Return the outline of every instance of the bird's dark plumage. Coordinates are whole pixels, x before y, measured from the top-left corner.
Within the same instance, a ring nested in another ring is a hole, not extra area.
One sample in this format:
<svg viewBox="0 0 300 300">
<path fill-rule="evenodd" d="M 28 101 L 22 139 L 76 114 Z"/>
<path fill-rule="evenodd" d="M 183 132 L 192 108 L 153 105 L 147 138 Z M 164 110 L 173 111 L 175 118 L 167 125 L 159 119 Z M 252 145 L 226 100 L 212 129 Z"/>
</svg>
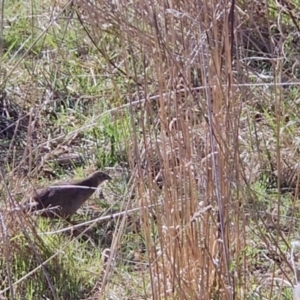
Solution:
<svg viewBox="0 0 300 300">
<path fill-rule="evenodd" d="M 71 217 L 90 196 L 94 193 L 96 188 L 105 180 L 111 180 L 110 176 L 100 171 L 97 171 L 85 179 L 69 183 L 67 182 L 47 187 L 47 188 L 35 190 L 30 198 L 30 200 L 35 202 L 31 208 L 31 211 L 37 211 L 42 210 L 41 215 L 43 216 L 52 218 L 57 217 L 61 217 L 67 219 Z"/>
</svg>

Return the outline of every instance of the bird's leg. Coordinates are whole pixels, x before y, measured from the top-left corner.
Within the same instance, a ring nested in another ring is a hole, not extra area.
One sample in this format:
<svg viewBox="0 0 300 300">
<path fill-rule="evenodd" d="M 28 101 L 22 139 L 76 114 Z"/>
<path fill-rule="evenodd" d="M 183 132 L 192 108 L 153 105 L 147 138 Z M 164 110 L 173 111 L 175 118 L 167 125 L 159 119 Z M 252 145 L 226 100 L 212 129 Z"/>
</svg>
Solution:
<svg viewBox="0 0 300 300">
<path fill-rule="evenodd" d="M 75 238 L 79 236 L 82 232 L 80 229 L 81 228 L 75 228 L 73 227 L 79 223 L 75 221 L 71 221 L 71 218 L 69 217 L 65 219 L 72 227 L 71 232 L 71 237 L 75 237 Z"/>
<path fill-rule="evenodd" d="M 72 221 L 71 222 L 71 217 L 68 217 L 65 219 L 69 224 L 74 225 Z"/>
<path fill-rule="evenodd" d="M 75 222 L 71 221 L 71 217 L 67 217 L 65 220 L 68 224 L 72 226 L 71 233 L 71 237 L 75 236 L 74 235 L 74 225 L 76 225 Z"/>
</svg>

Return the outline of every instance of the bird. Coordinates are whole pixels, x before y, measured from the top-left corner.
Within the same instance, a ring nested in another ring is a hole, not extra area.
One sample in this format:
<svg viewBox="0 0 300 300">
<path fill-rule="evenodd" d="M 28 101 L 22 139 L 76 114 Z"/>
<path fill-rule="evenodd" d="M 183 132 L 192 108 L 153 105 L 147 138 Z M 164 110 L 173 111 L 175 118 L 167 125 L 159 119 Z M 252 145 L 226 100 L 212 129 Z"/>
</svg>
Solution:
<svg viewBox="0 0 300 300">
<path fill-rule="evenodd" d="M 40 211 L 39 215 L 50 218 L 62 218 L 69 221 L 71 216 L 75 213 L 94 192 L 97 187 L 104 181 L 113 179 L 107 174 L 100 171 L 96 171 L 88 177 L 84 179 L 71 182 L 58 183 L 54 185 L 45 188 L 34 190 L 30 197 L 25 203 L 30 203 L 30 212 L 36 212 Z"/>
</svg>

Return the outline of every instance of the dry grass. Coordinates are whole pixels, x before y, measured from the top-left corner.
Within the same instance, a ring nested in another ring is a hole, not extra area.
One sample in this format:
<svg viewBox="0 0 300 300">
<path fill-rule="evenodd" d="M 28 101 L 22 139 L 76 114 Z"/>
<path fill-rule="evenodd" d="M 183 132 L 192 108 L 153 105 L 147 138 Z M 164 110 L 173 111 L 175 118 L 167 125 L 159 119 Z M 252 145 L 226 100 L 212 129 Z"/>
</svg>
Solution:
<svg viewBox="0 0 300 300">
<path fill-rule="evenodd" d="M 291 299 L 294 276 L 289 257 L 291 240 L 297 239 L 299 213 L 297 209 L 298 179 L 298 123 L 299 75 L 296 57 L 300 47 L 297 35 L 299 14 L 295 3 L 247 2 L 232 2 L 206 1 L 134 1 L 99 1 L 93 2 L 85 0 L 71 4 L 52 3 L 50 11 L 45 2 L 40 8 L 44 18 L 32 17 L 28 43 L 2 48 L 2 69 L 6 69 L 2 82 L 3 93 L 0 103 L 1 121 L 5 116 L 9 126 L 0 126 L 0 137 L 7 143 L 2 145 L 3 178 L 0 193 L 5 210 L 15 208 L 17 196 L 28 193 L 28 186 L 42 178 L 65 174 L 66 169 L 82 172 L 91 166 L 110 169 L 116 178 L 105 199 L 109 208 L 92 221 L 77 225 L 84 230 L 76 239 L 61 235 L 72 228 L 48 230 L 50 225 L 35 221 L 19 212 L 11 219 L 1 218 L 3 282 L 0 293 L 11 299 L 20 299 L 30 293 L 28 282 L 53 299 Z M 93 243 L 86 244 L 79 239 L 93 229 Z M 109 236 L 109 243 L 97 243 L 98 229 L 102 236 Z M 24 279 L 15 265 L 30 261 L 23 270 Z M 114 219 L 112 228 L 108 223 L 110 213 Z M 62 290 L 63 280 L 69 280 L 70 284 Z M 285 194 L 286 188 L 291 188 L 293 193 Z M 17 58 L 13 55 L 18 49 L 21 53 Z M 54 231 L 50 236 L 43 231 Z M 18 94 L 14 86 L 22 90 Z"/>
</svg>

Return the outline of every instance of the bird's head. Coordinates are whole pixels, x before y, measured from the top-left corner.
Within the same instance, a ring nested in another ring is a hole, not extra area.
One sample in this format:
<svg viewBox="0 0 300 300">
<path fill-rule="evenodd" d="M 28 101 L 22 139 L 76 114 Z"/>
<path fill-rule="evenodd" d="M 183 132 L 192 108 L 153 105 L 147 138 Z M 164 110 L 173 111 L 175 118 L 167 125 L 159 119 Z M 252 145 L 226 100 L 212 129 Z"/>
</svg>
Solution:
<svg viewBox="0 0 300 300">
<path fill-rule="evenodd" d="M 98 172 L 93 173 L 91 177 L 95 178 L 96 179 L 97 179 L 98 184 L 102 183 L 104 181 L 113 179 L 109 176 L 109 175 L 103 172 L 100 171 L 96 171 Z"/>
</svg>

